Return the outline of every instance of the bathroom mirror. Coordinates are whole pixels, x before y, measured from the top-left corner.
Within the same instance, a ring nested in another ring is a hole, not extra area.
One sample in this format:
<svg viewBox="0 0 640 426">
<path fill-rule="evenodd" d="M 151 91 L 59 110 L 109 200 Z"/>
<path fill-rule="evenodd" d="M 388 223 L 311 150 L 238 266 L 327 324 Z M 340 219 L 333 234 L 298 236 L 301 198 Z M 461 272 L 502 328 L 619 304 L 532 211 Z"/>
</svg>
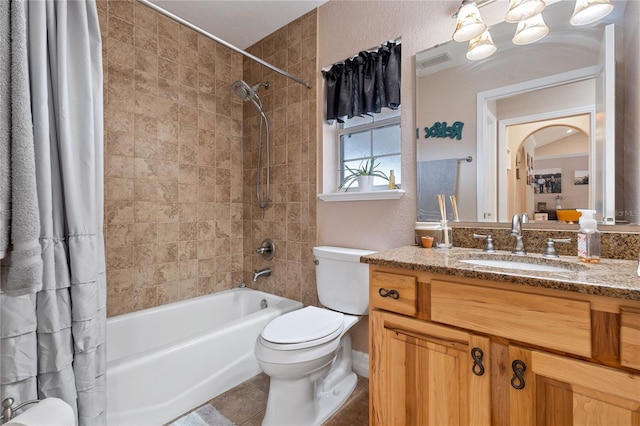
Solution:
<svg viewBox="0 0 640 426">
<path fill-rule="evenodd" d="M 491 26 L 490 31 L 498 51 L 483 61 L 470 61 L 465 58 L 468 43 L 447 42 L 416 54 L 416 125 L 418 196 L 418 221 L 438 220 L 440 215 L 428 201 L 433 194 L 456 195 L 460 221 L 508 222 L 513 214 L 527 212 L 532 219 L 544 202 L 547 210 L 554 210 L 557 203 L 564 209 L 589 207 L 597 210 L 598 220 L 611 225 L 621 216 L 615 206 L 625 206 L 624 193 L 615 183 L 624 175 L 624 168 L 638 168 L 640 159 L 619 158 L 623 142 L 623 128 L 639 124 L 624 121 L 622 110 L 626 97 L 638 92 L 622 84 L 638 84 L 638 79 L 623 78 L 625 67 L 623 51 L 638 52 L 638 47 L 621 46 L 625 33 L 625 17 L 626 1 L 614 1 L 615 10 L 598 23 L 582 27 L 573 27 L 568 23 L 575 2 L 563 1 L 548 5 L 542 14 L 551 31 L 543 40 L 527 45 L 515 45 L 511 41 L 517 25 L 504 22 Z M 576 130 L 586 138 L 588 150 L 579 154 L 560 153 L 535 155 L 536 144 L 547 145 L 551 137 L 563 139 L 558 132 L 536 133 L 551 126 L 564 126 Z M 565 192 L 537 194 L 533 180 L 537 170 L 544 170 L 559 168 Z M 580 161 L 546 167 L 553 156 L 558 160 L 563 156 L 581 156 Z M 579 188 L 573 188 L 576 173 L 590 176 Z M 577 116 L 581 118 L 580 125 L 572 122 Z M 638 26 L 636 17 L 628 21 Z M 432 173 L 439 168 L 445 172 Z M 637 41 L 637 36 L 626 39 Z"/>
</svg>

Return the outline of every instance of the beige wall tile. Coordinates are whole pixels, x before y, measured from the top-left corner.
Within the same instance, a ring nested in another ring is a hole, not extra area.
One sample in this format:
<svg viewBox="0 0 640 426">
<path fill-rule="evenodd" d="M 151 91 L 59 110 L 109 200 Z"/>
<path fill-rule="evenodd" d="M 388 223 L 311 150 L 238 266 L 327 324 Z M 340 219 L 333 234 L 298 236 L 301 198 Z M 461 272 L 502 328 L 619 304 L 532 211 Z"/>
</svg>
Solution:
<svg viewBox="0 0 640 426">
<path fill-rule="evenodd" d="M 136 26 L 139 26 L 155 33 L 157 32 L 157 13 L 148 7 L 134 0 L 134 22 Z"/>
<path fill-rule="evenodd" d="M 153 75 L 151 76 L 156 78 L 158 74 L 158 58 L 155 53 L 149 52 L 139 48 L 136 48 L 135 53 L 134 69 Z M 155 85 L 153 88 L 157 90 L 157 79 L 154 80 Z M 157 93 L 155 91 L 151 94 L 155 95 Z"/>
<path fill-rule="evenodd" d="M 158 39 L 157 35 L 154 31 L 148 30 L 144 28 L 139 26 L 134 26 L 134 45 L 137 49 L 141 49 L 151 53 L 154 55 L 157 55 L 158 45 Z"/>
<path fill-rule="evenodd" d="M 178 262 L 163 263 L 157 265 L 156 274 L 156 281 L 160 284 L 173 283 L 177 283 L 178 279 Z"/>
<path fill-rule="evenodd" d="M 195 53 L 197 54 L 198 46 L 198 33 L 191 29 L 180 25 L 179 41 L 180 45 L 189 49 L 196 51 Z"/>
<path fill-rule="evenodd" d="M 178 102 L 179 98 L 179 84 L 174 79 L 168 78 L 164 75 L 160 75 L 158 82 L 158 97 L 169 99 L 174 102 Z M 177 74 L 177 68 L 176 70 L 176 76 Z M 161 72 L 158 74 L 162 74 Z"/>
<path fill-rule="evenodd" d="M 133 11 L 134 9 L 132 0 L 117 0 L 115 1 L 110 1 L 108 4 L 108 13 L 112 16 L 121 19 L 130 23 L 134 23 L 133 16 L 134 16 Z"/>
<path fill-rule="evenodd" d="M 158 204 L 157 217 L 158 223 L 173 222 L 178 222 L 179 218 L 179 206 L 177 202 L 173 202 L 165 203 L 161 202 Z"/>
<path fill-rule="evenodd" d="M 180 24 L 167 17 L 158 14 L 158 35 L 169 39 L 177 43 L 179 39 Z"/>
<path fill-rule="evenodd" d="M 178 243 L 163 243 L 158 245 L 157 260 L 159 264 L 163 263 L 174 262 L 178 261 Z"/>
<path fill-rule="evenodd" d="M 113 249 L 119 247 L 128 246 L 133 245 L 134 241 L 134 233 L 133 235 L 134 228 L 133 224 L 112 224 L 107 227 L 106 249 Z"/>
<path fill-rule="evenodd" d="M 158 284 L 157 289 L 158 287 L 158 305 L 162 305 L 175 302 L 179 300 L 178 297 L 178 290 L 177 283 L 171 282 L 173 283 L 168 283 Z"/>
<path fill-rule="evenodd" d="M 134 66 L 134 50 L 131 44 L 126 43 L 118 40 L 114 38 L 108 40 L 108 46 L 106 58 L 108 62 L 112 62 L 126 67 L 131 68 Z"/>
<path fill-rule="evenodd" d="M 197 249 L 198 245 L 197 241 L 181 241 L 178 245 L 178 252 L 179 260 L 182 261 L 195 260 L 199 258 Z"/>
<path fill-rule="evenodd" d="M 109 20 L 108 39 L 114 39 L 128 44 L 133 45 L 134 41 L 134 27 L 132 23 L 122 20 L 111 14 L 109 14 Z"/>
</svg>

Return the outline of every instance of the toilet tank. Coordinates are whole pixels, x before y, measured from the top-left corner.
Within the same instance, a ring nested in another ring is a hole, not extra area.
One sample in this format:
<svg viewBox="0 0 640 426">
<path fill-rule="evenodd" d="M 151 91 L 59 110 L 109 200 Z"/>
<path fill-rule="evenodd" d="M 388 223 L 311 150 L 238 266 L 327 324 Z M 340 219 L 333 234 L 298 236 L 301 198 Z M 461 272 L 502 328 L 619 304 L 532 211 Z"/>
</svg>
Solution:
<svg viewBox="0 0 640 426">
<path fill-rule="evenodd" d="M 326 307 L 341 312 L 356 315 L 368 315 L 369 295 L 369 269 L 367 264 L 360 263 L 360 256 L 376 253 L 374 251 L 337 247 L 321 246 L 313 248 L 313 253 L 316 259 L 316 285 L 320 303 Z"/>
</svg>

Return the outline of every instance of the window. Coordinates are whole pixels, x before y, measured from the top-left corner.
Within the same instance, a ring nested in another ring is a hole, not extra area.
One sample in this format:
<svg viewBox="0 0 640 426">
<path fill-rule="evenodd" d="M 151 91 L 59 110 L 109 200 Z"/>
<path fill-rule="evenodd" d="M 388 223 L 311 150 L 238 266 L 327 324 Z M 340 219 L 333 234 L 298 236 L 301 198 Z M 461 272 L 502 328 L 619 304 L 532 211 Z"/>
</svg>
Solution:
<svg viewBox="0 0 640 426">
<path fill-rule="evenodd" d="M 346 167 L 356 168 L 374 157 L 379 170 L 389 176 L 390 170 L 394 170 L 396 185 L 401 186 L 401 153 L 400 108 L 393 110 L 384 108 L 381 113 L 372 116 L 354 117 L 348 120 L 343 124 L 339 124 L 337 134 L 339 150 L 339 183 L 344 179 Z M 388 188 L 388 182 L 377 176 L 374 180 L 374 186 Z M 349 189 L 357 188 L 357 181 Z"/>
</svg>

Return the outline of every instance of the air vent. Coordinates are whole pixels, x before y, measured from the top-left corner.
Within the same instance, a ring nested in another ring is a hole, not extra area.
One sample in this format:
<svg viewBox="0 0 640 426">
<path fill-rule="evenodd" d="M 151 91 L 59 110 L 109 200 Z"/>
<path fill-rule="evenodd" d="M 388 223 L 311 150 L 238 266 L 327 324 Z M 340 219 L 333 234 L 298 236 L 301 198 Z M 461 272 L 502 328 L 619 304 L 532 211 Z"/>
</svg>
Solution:
<svg viewBox="0 0 640 426">
<path fill-rule="evenodd" d="M 442 52 L 444 53 L 432 57 L 426 58 L 417 62 L 417 68 L 420 70 L 424 70 L 434 66 L 442 64 L 451 60 L 451 56 L 446 52 Z"/>
</svg>

